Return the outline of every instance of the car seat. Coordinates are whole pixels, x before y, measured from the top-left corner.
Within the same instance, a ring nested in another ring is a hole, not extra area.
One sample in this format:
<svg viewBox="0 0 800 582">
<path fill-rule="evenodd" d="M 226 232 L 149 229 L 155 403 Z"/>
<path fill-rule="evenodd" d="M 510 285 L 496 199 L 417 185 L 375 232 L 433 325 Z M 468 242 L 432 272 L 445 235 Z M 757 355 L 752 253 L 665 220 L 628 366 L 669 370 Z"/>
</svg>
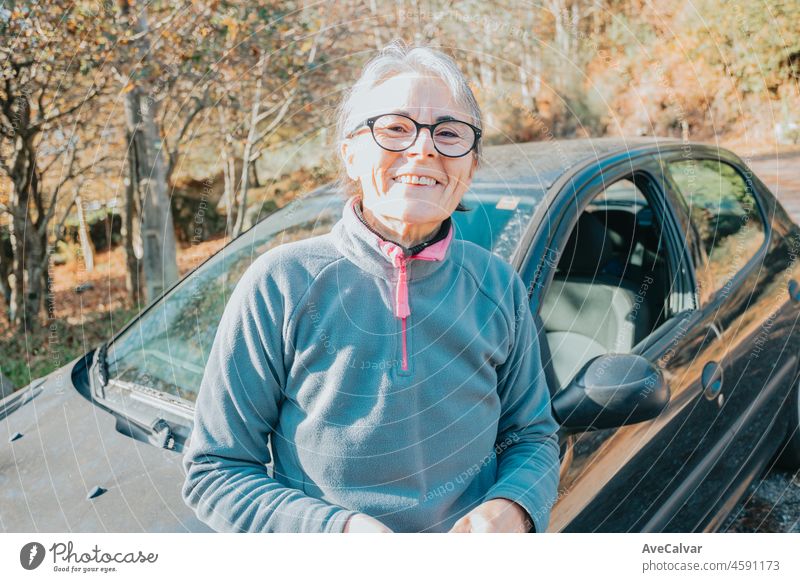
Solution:
<svg viewBox="0 0 800 582">
<path fill-rule="evenodd" d="M 555 377 L 556 390 L 564 387 L 587 361 L 601 354 L 628 352 L 650 332 L 650 307 L 640 291 L 641 282 L 630 278 L 641 274 L 641 269 L 619 269 L 620 258 L 615 256 L 610 233 L 599 219 L 588 212 L 583 212 L 565 246 L 558 264 L 559 269 L 545 295 L 540 313 L 552 359 L 550 377 Z"/>
</svg>

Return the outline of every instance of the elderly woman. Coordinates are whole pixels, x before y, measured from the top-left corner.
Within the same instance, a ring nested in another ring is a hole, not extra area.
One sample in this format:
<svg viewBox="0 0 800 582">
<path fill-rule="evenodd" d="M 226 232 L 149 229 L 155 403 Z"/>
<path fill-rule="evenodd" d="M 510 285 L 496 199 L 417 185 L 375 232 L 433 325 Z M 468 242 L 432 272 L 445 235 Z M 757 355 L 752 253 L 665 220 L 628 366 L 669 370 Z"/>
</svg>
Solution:
<svg viewBox="0 0 800 582">
<path fill-rule="evenodd" d="M 193 435 L 184 457 L 184 500 L 206 524 L 219 531 L 310 532 L 545 532 L 557 491 L 559 460 L 556 432 L 525 284 L 509 264 L 475 244 L 455 238 L 451 213 L 464 210 L 461 201 L 480 159 L 481 115 L 474 96 L 453 60 L 438 51 L 394 44 L 368 63 L 340 109 L 340 151 L 350 194 L 340 219 L 328 234 L 281 245 L 259 256 L 242 276 L 226 306 L 199 391 Z M 270 440 L 274 471 L 268 471 Z"/>
</svg>

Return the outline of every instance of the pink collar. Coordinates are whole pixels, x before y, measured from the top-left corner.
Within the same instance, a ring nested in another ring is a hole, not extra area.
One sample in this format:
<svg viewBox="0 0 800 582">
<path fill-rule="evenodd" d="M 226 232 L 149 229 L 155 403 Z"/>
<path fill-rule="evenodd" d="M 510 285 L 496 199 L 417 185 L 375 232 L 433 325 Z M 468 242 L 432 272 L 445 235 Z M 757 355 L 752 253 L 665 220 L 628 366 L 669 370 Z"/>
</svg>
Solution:
<svg viewBox="0 0 800 582">
<path fill-rule="evenodd" d="M 402 260 L 419 259 L 430 261 L 441 261 L 446 255 L 447 250 L 453 237 L 454 229 L 452 223 L 448 232 L 445 238 L 437 242 L 426 247 L 418 253 L 409 257 L 405 257 L 403 249 L 393 242 L 385 240 L 377 235 L 373 232 L 367 229 L 370 234 L 374 244 L 393 265 L 397 267 Z M 352 196 L 348 201 L 348 212 L 352 213 L 355 220 L 361 222 L 355 212 L 354 206 L 360 198 L 357 196 Z"/>
</svg>

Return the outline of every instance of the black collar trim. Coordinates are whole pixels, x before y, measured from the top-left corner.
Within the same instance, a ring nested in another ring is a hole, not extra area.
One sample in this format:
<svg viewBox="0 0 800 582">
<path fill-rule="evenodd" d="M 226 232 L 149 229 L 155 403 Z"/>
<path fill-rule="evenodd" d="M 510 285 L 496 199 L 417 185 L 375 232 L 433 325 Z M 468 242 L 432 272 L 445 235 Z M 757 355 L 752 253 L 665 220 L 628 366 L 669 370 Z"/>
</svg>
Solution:
<svg viewBox="0 0 800 582">
<path fill-rule="evenodd" d="M 403 250 L 405 256 L 412 256 L 417 254 L 427 247 L 445 238 L 449 231 L 452 220 L 449 216 L 442 223 L 438 231 L 433 237 L 410 248 L 408 248 L 393 240 L 388 239 L 379 233 L 366 222 L 362 214 L 361 198 L 353 205 L 357 216 L 367 229 L 383 240 L 394 243 Z"/>
</svg>

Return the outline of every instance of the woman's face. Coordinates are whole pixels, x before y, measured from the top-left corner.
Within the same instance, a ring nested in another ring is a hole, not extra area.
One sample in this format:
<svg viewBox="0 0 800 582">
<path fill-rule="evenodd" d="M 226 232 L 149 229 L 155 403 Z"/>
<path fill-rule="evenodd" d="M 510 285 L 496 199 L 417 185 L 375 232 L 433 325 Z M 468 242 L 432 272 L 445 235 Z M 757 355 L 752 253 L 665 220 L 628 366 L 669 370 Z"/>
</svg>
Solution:
<svg viewBox="0 0 800 582">
<path fill-rule="evenodd" d="M 363 194 L 363 206 L 379 217 L 408 224 L 439 223 L 452 214 L 470 184 L 477 162 L 474 151 L 460 158 L 449 158 L 436 151 L 429 129 L 421 129 L 414 144 L 405 151 L 395 152 L 384 150 L 374 141 L 368 128 L 362 127 L 356 134 L 344 142 L 341 152 L 349 178 L 359 181 Z M 385 113 L 402 113 L 421 123 L 432 124 L 440 117 L 447 116 L 469 123 L 475 122 L 465 109 L 455 102 L 449 88 L 441 79 L 409 73 L 392 77 L 367 92 L 354 109 L 361 114 L 356 119 L 361 120 Z M 436 179 L 435 185 L 411 183 L 409 175 Z"/>
</svg>

